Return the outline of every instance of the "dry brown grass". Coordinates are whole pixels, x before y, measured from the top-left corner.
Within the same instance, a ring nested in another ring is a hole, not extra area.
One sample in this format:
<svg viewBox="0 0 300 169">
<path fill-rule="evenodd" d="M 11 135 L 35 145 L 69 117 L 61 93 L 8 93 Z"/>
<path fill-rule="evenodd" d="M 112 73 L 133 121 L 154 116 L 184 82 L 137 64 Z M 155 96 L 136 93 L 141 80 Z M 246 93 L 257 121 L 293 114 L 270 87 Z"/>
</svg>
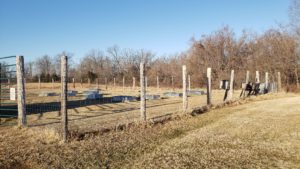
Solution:
<svg viewBox="0 0 300 169">
<path fill-rule="evenodd" d="M 251 103 L 211 110 L 207 113 L 191 118 L 191 116 L 182 116 L 166 123 L 148 127 L 134 126 L 122 131 L 106 133 L 102 135 L 93 135 L 78 142 L 75 137 L 67 144 L 63 144 L 57 139 L 57 135 L 51 130 L 39 131 L 39 128 L 18 129 L 14 127 L 0 127 L 0 168 L 103 168 L 107 167 L 114 168 L 300 168 L 300 113 L 299 96 L 278 94 L 280 98 L 274 99 L 274 94 L 250 99 Z"/>
</svg>

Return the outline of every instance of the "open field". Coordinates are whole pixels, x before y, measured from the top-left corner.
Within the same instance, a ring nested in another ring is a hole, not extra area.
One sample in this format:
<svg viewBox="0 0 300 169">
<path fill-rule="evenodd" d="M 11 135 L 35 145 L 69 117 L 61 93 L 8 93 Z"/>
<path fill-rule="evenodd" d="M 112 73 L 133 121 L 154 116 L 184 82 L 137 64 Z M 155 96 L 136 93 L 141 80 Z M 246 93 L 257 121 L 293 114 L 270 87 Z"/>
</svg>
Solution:
<svg viewBox="0 0 300 169">
<path fill-rule="evenodd" d="M 122 131 L 105 133 L 101 135 L 96 134 L 78 141 L 74 138 L 67 144 L 61 144 L 58 135 L 51 130 L 34 128 L 20 129 L 8 126 L 0 128 L 0 168 L 103 168 L 107 167 L 114 168 L 226 168 L 300 168 L 300 114 L 299 95 L 279 93 L 250 98 L 250 103 L 213 110 L 195 117 L 183 116 L 166 123 L 147 127 L 135 126 Z"/>
<path fill-rule="evenodd" d="M 80 94 L 75 97 L 68 97 L 71 107 L 68 111 L 69 115 L 69 125 L 71 130 L 85 132 L 96 130 L 103 128 L 112 127 L 122 124 L 126 124 L 139 121 L 140 119 L 140 101 L 117 103 L 113 103 L 107 102 L 107 98 L 118 95 L 124 95 L 139 96 L 139 86 L 134 90 L 130 87 L 123 88 L 118 86 L 114 87 L 109 85 L 106 90 L 104 85 L 100 85 L 101 92 L 104 94 L 104 98 L 98 101 L 84 100 Z M 51 83 L 41 83 L 41 89 L 38 89 L 38 83 L 26 83 L 26 103 L 29 105 L 33 105 L 28 111 L 28 126 L 33 127 L 39 127 L 54 128 L 58 130 L 60 122 L 60 118 L 58 114 L 60 98 L 59 94 L 60 92 L 60 83 L 54 83 L 54 89 Z M 182 113 L 182 97 L 175 97 L 173 98 L 168 98 L 156 100 L 151 100 L 147 101 L 147 111 L 148 119 Z M 197 96 L 195 95 L 188 98 L 189 102 L 189 107 L 188 111 L 190 111 L 194 108 L 206 105 L 206 95 Z M 223 103 L 224 90 L 213 90 L 212 99 L 213 104 Z M 80 84 L 76 84 L 76 89 L 73 88 L 72 84 L 69 84 L 69 90 L 75 90 L 80 93 L 85 90 L 98 88 L 95 84 L 89 86 L 85 83 L 82 88 Z M 149 87 L 147 91 L 148 94 L 158 94 L 162 96 L 164 92 L 173 91 L 171 88 L 162 88 L 158 89 L 154 87 Z M 38 97 L 39 93 L 46 91 L 51 92 L 55 92 L 58 96 Z M 240 91 L 235 91 L 234 96 L 235 100 L 239 97 Z M 17 122 L 13 120 L 5 123 L 13 124 Z M 175 89 L 176 92 L 182 92 L 182 89 Z M 206 91 L 206 89 L 198 89 L 201 90 Z M 47 110 L 54 110 L 52 111 L 45 111 Z"/>
</svg>

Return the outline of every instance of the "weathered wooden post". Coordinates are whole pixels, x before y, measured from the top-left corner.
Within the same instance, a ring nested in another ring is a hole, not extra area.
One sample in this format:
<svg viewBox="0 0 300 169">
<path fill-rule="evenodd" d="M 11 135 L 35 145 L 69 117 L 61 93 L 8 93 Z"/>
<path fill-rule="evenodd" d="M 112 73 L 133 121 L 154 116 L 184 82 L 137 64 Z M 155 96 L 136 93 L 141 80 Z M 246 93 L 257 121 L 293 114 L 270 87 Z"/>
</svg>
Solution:
<svg viewBox="0 0 300 169">
<path fill-rule="evenodd" d="M 282 88 L 281 83 L 281 74 L 279 71 L 277 74 L 277 84 L 278 82 L 277 87 L 277 91 L 280 92 L 281 90 L 281 86 Z"/>
<path fill-rule="evenodd" d="M 246 76 L 246 85 L 249 83 L 250 73 L 247 69 Z"/>
<path fill-rule="evenodd" d="M 256 75 L 255 80 L 256 83 L 260 83 L 259 71 L 256 71 Z"/>
<path fill-rule="evenodd" d="M 105 89 L 107 90 L 108 89 L 107 78 L 106 76 L 105 78 Z"/>
<path fill-rule="evenodd" d="M 145 78 L 145 89 L 147 93 L 148 87 L 148 79 L 146 75 Z"/>
<path fill-rule="evenodd" d="M 228 95 L 226 100 L 228 101 L 232 99 L 233 95 L 234 86 L 233 88 L 234 82 L 234 70 L 231 70 L 230 83 Z"/>
<path fill-rule="evenodd" d="M 156 77 L 157 81 L 157 90 L 160 88 L 159 83 L 159 76 Z"/>
<path fill-rule="evenodd" d="M 88 79 L 88 87 L 92 86 L 91 85 L 91 81 L 89 77 Z"/>
<path fill-rule="evenodd" d="M 140 89 L 141 87 L 140 94 L 140 112 L 141 120 L 145 122 L 147 118 L 146 115 L 146 97 L 145 80 L 145 65 L 144 63 L 140 63 Z"/>
<path fill-rule="evenodd" d="M 39 75 L 38 81 L 39 85 L 38 84 L 38 89 L 41 89 L 41 79 Z"/>
<path fill-rule="evenodd" d="M 75 78 L 72 79 L 73 83 L 73 87 L 75 90 L 76 85 L 75 87 Z"/>
<path fill-rule="evenodd" d="M 172 88 L 173 92 L 175 90 L 174 87 L 174 76 L 171 77 Z"/>
<path fill-rule="evenodd" d="M 96 81 L 97 86 L 97 90 L 99 90 L 100 89 L 99 84 L 99 78 L 97 78 Z"/>
<path fill-rule="evenodd" d="M 135 90 L 136 81 L 134 80 L 136 80 L 134 76 L 133 79 L 133 85 L 132 83 L 133 87 L 132 85 L 132 90 Z"/>
<path fill-rule="evenodd" d="M 63 141 L 65 142 L 67 141 L 68 131 L 68 121 L 67 104 L 67 92 L 68 88 L 67 83 L 67 72 L 68 74 L 67 66 L 68 62 L 67 60 L 67 56 L 62 56 L 61 59 L 61 105 L 62 123 L 62 131 Z"/>
<path fill-rule="evenodd" d="M 17 82 L 17 94 L 18 112 L 18 125 L 19 127 L 23 127 L 26 126 L 27 122 L 26 117 L 26 107 L 25 96 L 26 98 L 25 91 L 24 74 L 24 57 L 22 56 L 17 56 L 16 59 L 16 64 Z"/>
<path fill-rule="evenodd" d="M 269 82 L 269 76 L 268 72 L 265 72 L 265 89 L 268 90 Z"/>
<path fill-rule="evenodd" d="M 125 91 L 125 77 L 123 75 L 123 91 Z"/>
<path fill-rule="evenodd" d="M 80 83 L 81 88 L 83 88 L 83 80 L 81 78 Z"/>
<path fill-rule="evenodd" d="M 192 76 L 188 75 L 188 89 L 190 92 L 191 88 L 191 77 Z"/>
<path fill-rule="evenodd" d="M 184 65 L 182 66 L 182 70 L 183 86 L 183 110 L 185 113 L 188 107 L 187 88 L 187 76 L 186 65 Z"/>
<path fill-rule="evenodd" d="M 52 78 L 52 89 L 54 89 L 54 78 Z"/>
<path fill-rule="evenodd" d="M 116 85 L 116 80 L 114 76 L 113 83 L 114 88 Z"/>
<path fill-rule="evenodd" d="M 211 68 L 207 68 L 207 105 L 211 105 L 212 104 L 211 101 L 212 94 L 211 85 Z"/>
</svg>

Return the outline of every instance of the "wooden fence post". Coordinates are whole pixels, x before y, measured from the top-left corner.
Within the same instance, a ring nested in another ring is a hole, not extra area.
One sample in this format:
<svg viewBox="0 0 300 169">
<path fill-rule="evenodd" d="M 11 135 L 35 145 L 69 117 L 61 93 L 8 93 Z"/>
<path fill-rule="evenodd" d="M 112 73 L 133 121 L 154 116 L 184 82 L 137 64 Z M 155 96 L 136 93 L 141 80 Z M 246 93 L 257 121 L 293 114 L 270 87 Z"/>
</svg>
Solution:
<svg viewBox="0 0 300 169">
<path fill-rule="evenodd" d="M 91 81 L 89 77 L 88 79 L 88 87 L 92 86 L 91 85 Z"/>
<path fill-rule="evenodd" d="M 161 88 L 160 87 L 159 82 L 159 76 L 156 77 L 157 81 L 157 89 Z"/>
<path fill-rule="evenodd" d="M 182 70 L 183 86 L 183 110 L 185 113 L 188 107 L 187 88 L 187 76 L 186 65 L 184 65 L 182 66 Z"/>
<path fill-rule="evenodd" d="M 269 83 L 269 76 L 268 72 L 265 72 L 265 89 L 268 89 Z"/>
<path fill-rule="evenodd" d="M 145 78 L 145 89 L 147 93 L 148 87 L 148 79 L 146 75 Z"/>
<path fill-rule="evenodd" d="M 23 127 L 26 126 L 27 122 L 26 115 L 26 103 L 25 96 L 26 98 L 25 91 L 24 74 L 24 57 L 22 56 L 17 56 L 16 59 L 16 63 L 17 81 L 17 95 L 18 113 L 18 125 L 19 127 Z"/>
<path fill-rule="evenodd" d="M 107 91 L 108 87 L 108 83 L 107 85 L 108 81 L 107 83 L 107 77 L 105 77 L 105 88 Z"/>
<path fill-rule="evenodd" d="M 250 73 L 247 69 L 246 76 L 246 85 L 249 83 Z"/>
<path fill-rule="evenodd" d="M 174 76 L 171 77 L 172 88 L 173 92 L 175 90 L 174 87 Z"/>
<path fill-rule="evenodd" d="M 41 80 L 39 75 L 38 82 L 39 84 L 38 89 L 41 89 Z"/>
<path fill-rule="evenodd" d="M 133 78 L 133 83 L 132 90 L 135 90 L 136 81 L 134 80 L 136 80 L 134 76 Z"/>
<path fill-rule="evenodd" d="M 190 92 L 191 88 L 191 77 L 192 76 L 188 75 L 188 89 Z"/>
<path fill-rule="evenodd" d="M 75 87 L 75 78 L 72 79 L 73 83 L 73 87 L 75 90 L 76 85 Z"/>
<path fill-rule="evenodd" d="M 140 63 L 140 89 L 141 87 L 140 96 L 140 112 L 141 120 L 145 122 L 147 118 L 146 115 L 146 98 L 145 94 L 146 96 L 145 83 L 145 65 L 144 63 Z"/>
<path fill-rule="evenodd" d="M 260 83 L 259 71 L 256 71 L 256 75 L 255 80 L 256 83 Z"/>
<path fill-rule="evenodd" d="M 116 85 L 116 80 L 114 76 L 113 83 L 114 88 Z"/>
<path fill-rule="evenodd" d="M 67 56 L 62 56 L 61 59 L 61 105 L 62 123 L 62 131 L 63 141 L 65 142 L 67 141 L 68 131 L 68 121 L 67 104 L 67 92 L 68 88 L 67 83 L 67 76 L 68 72 L 67 67 L 68 62 L 67 60 Z"/>
<path fill-rule="evenodd" d="M 52 78 L 52 89 L 54 89 L 54 78 Z"/>
<path fill-rule="evenodd" d="M 81 78 L 80 83 L 81 88 L 83 88 L 83 80 Z"/>
<path fill-rule="evenodd" d="M 125 91 L 125 77 L 123 75 L 123 83 L 122 81 L 123 87 L 123 91 Z"/>
<path fill-rule="evenodd" d="M 207 68 L 207 105 L 211 105 L 212 104 L 211 101 L 212 94 L 211 85 L 211 68 Z"/>
<path fill-rule="evenodd" d="M 280 92 L 281 90 L 281 86 L 282 88 L 281 83 L 281 74 L 279 71 L 277 74 L 277 84 L 278 82 L 277 87 L 277 91 Z"/>
<path fill-rule="evenodd" d="M 97 90 L 101 89 L 100 88 L 99 85 L 99 78 L 96 79 L 97 86 Z"/>
<path fill-rule="evenodd" d="M 234 70 L 231 70 L 230 83 L 228 95 L 226 100 L 228 101 L 232 99 L 233 95 L 234 86 L 233 88 L 234 82 Z"/>
</svg>

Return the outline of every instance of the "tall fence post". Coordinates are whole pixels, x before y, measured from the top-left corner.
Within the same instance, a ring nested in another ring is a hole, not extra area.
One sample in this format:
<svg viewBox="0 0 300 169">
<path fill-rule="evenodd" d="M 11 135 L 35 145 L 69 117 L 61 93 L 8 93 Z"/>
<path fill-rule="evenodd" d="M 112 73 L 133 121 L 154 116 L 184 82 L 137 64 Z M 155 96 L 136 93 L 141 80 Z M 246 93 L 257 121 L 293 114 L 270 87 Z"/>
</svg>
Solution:
<svg viewBox="0 0 300 169">
<path fill-rule="evenodd" d="M 133 83 L 132 90 L 135 90 L 136 81 L 134 80 L 136 80 L 134 76 L 133 78 Z"/>
<path fill-rule="evenodd" d="M 68 62 L 67 60 L 67 56 L 62 56 L 61 59 L 61 105 L 62 123 L 62 131 L 63 141 L 65 142 L 67 141 L 68 131 L 68 121 L 67 104 L 67 92 L 68 88 L 67 83 L 67 72 L 68 74 L 67 66 Z"/>
<path fill-rule="evenodd" d="M 75 78 L 72 79 L 73 83 L 73 87 L 75 90 L 76 85 L 75 87 Z"/>
<path fill-rule="evenodd" d="M 122 79 L 123 83 L 122 81 L 123 88 L 123 91 L 125 91 L 125 77 L 123 75 L 123 81 Z"/>
<path fill-rule="evenodd" d="M 182 70 L 183 86 L 183 110 L 185 113 L 188 107 L 187 92 L 187 76 L 186 65 L 184 65 L 182 66 Z"/>
<path fill-rule="evenodd" d="M 41 79 L 39 75 L 38 81 L 39 85 L 38 84 L 38 89 L 41 89 Z"/>
<path fill-rule="evenodd" d="M 52 78 L 52 89 L 54 89 L 54 78 Z"/>
<path fill-rule="evenodd" d="M 247 69 L 246 76 L 246 85 L 249 83 L 250 73 Z"/>
<path fill-rule="evenodd" d="M 157 83 L 157 89 L 161 88 L 160 87 L 159 82 L 159 76 L 156 77 Z"/>
<path fill-rule="evenodd" d="M 25 96 L 26 98 L 25 91 L 24 74 L 24 57 L 22 56 L 17 56 L 16 59 L 16 63 L 17 81 L 17 93 L 18 115 L 18 126 L 21 127 L 26 126 L 27 122 L 26 117 L 26 107 Z"/>
<path fill-rule="evenodd" d="M 268 89 L 269 81 L 269 76 L 268 72 L 265 72 L 265 89 Z"/>
<path fill-rule="evenodd" d="M 101 89 L 100 88 L 99 85 L 99 78 L 96 79 L 97 86 L 97 90 Z"/>
<path fill-rule="evenodd" d="M 259 71 L 256 71 L 255 81 L 256 83 L 260 83 Z"/>
<path fill-rule="evenodd" d="M 188 89 L 190 92 L 191 88 L 191 77 L 192 76 L 188 75 Z"/>
<path fill-rule="evenodd" d="M 233 87 L 234 83 L 234 70 L 231 70 L 230 83 L 229 89 L 228 96 L 226 100 L 228 101 L 232 99 L 233 95 L 234 85 Z"/>
<path fill-rule="evenodd" d="M 172 88 L 173 92 L 175 90 L 174 87 L 174 76 L 171 77 Z"/>
<path fill-rule="evenodd" d="M 88 79 L 88 87 L 92 86 L 91 85 L 91 81 L 89 77 Z"/>
<path fill-rule="evenodd" d="M 116 84 L 116 80 L 114 76 L 113 81 L 113 85 L 115 88 Z"/>
<path fill-rule="evenodd" d="M 278 82 L 277 87 L 278 92 L 282 91 L 281 90 L 281 86 L 282 88 L 281 83 L 281 74 L 279 71 L 277 74 L 277 84 Z"/>
<path fill-rule="evenodd" d="M 211 105 L 212 104 L 211 101 L 212 94 L 211 91 L 212 93 L 211 86 L 211 68 L 207 68 L 207 105 Z"/>
<path fill-rule="evenodd" d="M 142 121 L 146 121 L 146 99 L 145 94 L 146 96 L 145 83 L 145 65 L 144 63 L 140 63 L 140 89 L 141 87 L 140 94 L 140 113 L 141 119 Z"/>
<path fill-rule="evenodd" d="M 147 93 L 148 87 L 148 78 L 149 77 L 145 76 L 145 89 Z"/>
<path fill-rule="evenodd" d="M 83 80 L 81 78 L 80 83 L 81 88 L 83 88 Z"/>
<path fill-rule="evenodd" d="M 107 85 L 108 81 L 107 83 L 107 77 L 105 77 L 105 88 L 107 91 L 108 87 L 108 83 Z"/>
</svg>

